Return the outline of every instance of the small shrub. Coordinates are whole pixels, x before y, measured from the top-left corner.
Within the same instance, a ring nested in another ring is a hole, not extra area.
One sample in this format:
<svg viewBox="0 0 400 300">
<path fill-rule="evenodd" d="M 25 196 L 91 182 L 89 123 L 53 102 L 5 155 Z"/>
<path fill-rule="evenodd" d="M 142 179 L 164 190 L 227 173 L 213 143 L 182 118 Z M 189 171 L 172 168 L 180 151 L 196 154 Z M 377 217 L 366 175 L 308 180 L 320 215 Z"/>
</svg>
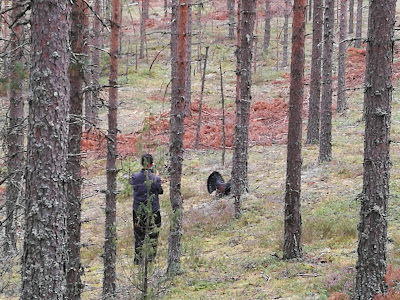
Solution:
<svg viewBox="0 0 400 300">
<path fill-rule="evenodd" d="M 325 285 L 328 293 L 332 295 L 328 299 L 350 299 L 348 298 L 344 298 L 345 295 L 350 295 L 353 293 L 355 273 L 355 268 L 348 268 L 344 270 L 338 270 L 338 272 L 333 273 L 327 277 Z"/>
</svg>

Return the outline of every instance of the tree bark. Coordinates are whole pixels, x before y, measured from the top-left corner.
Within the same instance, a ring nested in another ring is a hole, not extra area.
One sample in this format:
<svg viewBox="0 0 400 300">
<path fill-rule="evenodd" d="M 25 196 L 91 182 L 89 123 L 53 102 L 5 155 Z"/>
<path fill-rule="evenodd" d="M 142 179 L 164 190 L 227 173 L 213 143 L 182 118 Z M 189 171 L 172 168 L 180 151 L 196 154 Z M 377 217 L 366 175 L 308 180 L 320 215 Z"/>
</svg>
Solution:
<svg viewBox="0 0 400 300">
<path fill-rule="evenodd" d="M 354 0 L 349 0 L 349 26 L 348 33 L 351 34 L 354 32 Z"/>
<path fill-rule="evenodd" d="M 356 48 L 360 48 L 362 43 L 362 26 L 363 12 L 362 8 L 363 4 L 363 0 L 358 0 L 357 5 L 357 13 L 356 28 L 356 32 L 355 39 L 356 37 L 355 46 Z"/>
<path fill-rule="evenodd" d="M 313 7 L 313 33 L 312 52 L 311 73 L 310 88 L 309 109 L 307 131 L 307 135 L 306 144 L 319 143 L 320 115 L 321 89 L 321 62 L 322 44 L 323 22 L 323 0 L 314 0 Z"/>
<path fill-rule="evenodd" d="M 10 46 L 13 52 L 10 60 L 9 69 L 9 78 L 10 82 L 9 87 L 9 115 L 7 131 L 7 169 L 9 177 L 7 181 L 6 194 L 6 210 L 7 220 L 5 226 L 5 230 L 4 253 L 7 254 L 16 250 L 15 220 L 17 204 L 22 201 L 23 185 L 23 177 L 25 164 L 24 145 L 24 107 L 23 88 L 24 76 L 26 72 L 26 67 L 23 61 L 23 51 L 21 46 L 22 34 L 22 29 L 20 25 L 17 25 L 12 28 L 10 36 L 11 42 Z M 21 13 L 21 8 L 17 8 L 12 11 L 12 18 L 13 20 Z M 13 5 L 19 4 L 14 0 Z"/>
<path fill-rule="evenodd" d="M 167 273 L 171 278 L 180 272 L 181 243 L 182 229 L 182 206 L 181 183 L 183 155 L 184 151 L 183 145 L 185 108 L 186 102 L 185 98 L 186 94 L 187 50 L 188 12 L 188 3 L 184 0 L 173 0 L 172 7 L 171 41 L 171 56 L 177 55 L 172 59 L 172 63 L 177 65 L 171 68 L 172 72 L 176 72 L 171 74 L 172 79 L 170 133 L 170 199 L 173 215 L 170 226 Z"/>
<path fill-rule="evenodd" d="M 347 0 L 341 0 L 340 5 L 340 14 L 339 37 L 339 43 L 338 66 L 338 85 L 337 108 L 337 112 L 341 113 L 346 110 L 347 106 L 346 99 L 346 58 L 347 42 L 345 41 L 347 36 Z"/>
<path fill-rule="evenodd" d="M 228 36 L 230 40 L 234 40 L 234 35 L 235 19 L 234 14 L 235 0 L 227 0 L 227 6 L 229 22 L 229 32 Z M 237 0 L 240 1 L 242 0 Z"/>
<path fill-rule="evenodd" d="M 392 65 L 393 59 L 395 11 L 396 4 L 395 0 L 380 1 L 372 0 L 369 7 L 369 17 L 366 60 L 364 100 L 365 104 L 365 127 L 363 188 L 360 212 L 360 221 L 358 227 L 358 260 L 356 264 L 356 285 L 353 299 L 361 300 L 373 299 L 376 294 L 385 293 L 386 289 L 385 277 L 387 266 L 386 256 L 387 240 L 387 208 L 390 195 L 389 187 L 390 171 L 390 138 L 392 93 L 393 89 L 392 82 Z"/>
<path fill-rule="evenodd" d="M 22 282 L 21 299 L 25 300 L 38 299 L 63 299 L 65 292 L 66 246 L 67 240 L 66 217 L 66 186 L 67 140 L 68 132 L 67 119 L 70 94 L 69 75 L 69 60 L 68 45 L 70 2 L 66 0 L 39 0 L 31 2 L 31 62 L 30 83 L 31 91 L 29 105 L 29 126 L 26 177 L 26 194 L 24 252 L 22 258 Z"/>
<path fill-rule="evenodd" d="M 241 214 L 241 197 L 248 189 L 248 134 L 251 98 L 251 69 L 252 55 L 254 36 L 254 29 L 256 14 L 256 0 L 250 0 L 248 1 L 242 1 L 242 15 L 240 25 L 240 56 L 238 56 L 240 68 L 239 96 L 236 100 L 236 115 L 235 122 L 234 141 L 232 163 L 232 179 L 233 193 L 235 200 L 235 215 L 237 219 Z"/>
<path fill-rule="evenodd" d="M 289 129 L 288 134 L 287 157 L 286 187 L 285 200 L 284 242 L 283 249 L 283 259 L 287 259 L 298 258 L 302 256 L 301 237 L 301 217 L 300 208 L 301 204 L 300 200 L 301 186 L 301 170 L 302 160 L 301 156 L 302 134 L 302 106 L 304 95 L 304 72 L 305 56 L 304 52 L 305 34 L 306 0 L 295 0 L 294 7 L 294 13 L 292 31 L 292 48 L 291 71 L 290 96 L 289 101 Z"/>
<path fill-rule="evenodd" d="M 319 163 L 332 160 L 332 147 L 331 143 L 332 137 L 332 68 L 333 38 L 334 12 L 334 0 L 325 0 L 324 27 L 323 61 L 322 72 L 322 90 L 321 113 L 320 119 L 321 121 L 320 144 L 319 153 Z"/>
<path fill-rule="evenodd" d="M 120 0 L 112 0 L 112 12 L 111 29 L 110 50 L 109 99 L 108 122 L 107 153 L 106 171 L 107 177 L 107 185 L 105 215 L 106 219 L 105 224 L 104 263 L 103 296 L 104 299 L 112 299 L 115 294 L 116 266 L 116 217 L 117 171 L 116 163 L 117 155 L 117 134 L 118 130 L 117 126 L 118 98 L 118 66 L 120 27 L 121 17 Z"/>
<path fill-rule="evenodd" d="M 80 299 L 83 287 L 81 279 L 82 269 L 80 254 L 81 226 L 81 186 L 82 182 L 81 167 L 81 145 L 83 96 L 82 92 L 86 67 L 84 59 L 88 53 L 87 41 L 88 37 L 88 9 L 86 4 L 81 0 L 76 0 L 72 7 L 71 21 L 72 21 L 70 38 L 71 42 L 70 87 L 71 88 L 70 97 L 68 149 L 67 170 L 68 173 L 67 190 L 68 197 L 67 208 L 68 254 L 66 299 Z"/>
<path fill-rule="evenodd" d="M 271 19 L 270 4 L 271 0 L 265 0 L 265 19 L 264 32 L 263 49 L 263 53 L 267 54 L 270 42 L 271 34 Z"/>
</svg>

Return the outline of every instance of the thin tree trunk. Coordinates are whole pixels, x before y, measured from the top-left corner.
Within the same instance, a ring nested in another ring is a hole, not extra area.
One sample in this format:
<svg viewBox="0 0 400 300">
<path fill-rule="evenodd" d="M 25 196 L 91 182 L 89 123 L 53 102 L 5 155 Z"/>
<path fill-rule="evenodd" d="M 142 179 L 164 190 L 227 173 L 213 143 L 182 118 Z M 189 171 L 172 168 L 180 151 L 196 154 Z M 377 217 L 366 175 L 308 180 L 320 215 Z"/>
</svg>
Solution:
<svg viewBox="0 0 400 300">
<path fill-rule="evenodd" d="M 166 18 L 168 15 L 168 1 L 166 0 L 164 0 L 164 17 Z"/>
<path fill-rule="evenodd" d="M 310 88 L 309 109 L 307 131 L 307 135 L 306 144 L 319 143 L 320 116 L 321 88 L 321 63 L 322 43 L 323 21 L 323 0 L 314 0 L 313 13 L 313 31 L 312 54 L 311 71 Z"/>
<path fill-rule="evenodd" d="M 180 272 L 181 243 L 182 229 L 182 197 L 180 188 L 181 184 L 183 155 L 184 151 L 183 144 L 185 108 L 186 102 L 185 95 L 186 97 L 187 47 L 188 13 L 188 3 L 184 0 L 173 0 L 173 15 L 178 17 L 171 23 L 171 55 L 177 55 L 177 58 L 172 59 L 172 63 L 176 63 L 176 67 L 170 68 L 177 73 L 172 73 L 171 111 L 170 130 L 170 192 L 170 199 L 173 215 L 170 227 L 167 274 L 172 277 Z M 177 37 L 176 41 L 172 40 L 173 36 Z M 173 52 L 175 48 L 177 51 Z"/>
<path fill-rule="evenodd" d="M 294 6 L 294 13 L 292 29 L 292 47 L 291 70 L 291 76 L 289 106 L 289 124 L 287 152 L 287 163 L 286 182 L 285 205 L 284 234 L 283 255 L 283 259 L 287 259 L 298 258 L 302 256 L 301 237 L 301 214 L 300 210 L 301 204 L 300 200 L 301 188 L 301 170 L 302 160 L 301 156 L 302 134 L 302 106 L 304 95 L 304 73 L 305 55 L 304 51 L 305 37 L 305 26 L 306 0 L 295 0 Z"/>
<path fill-rule="evenodd" d="M 265 19 L 264 32 L 263 49 L 263 53 L 267 54 L 270 42 L 271 34 L 271 17 L 270 6 L 271 0 L 265 0 Z"/>
<path fill-rule="evenodd" d="M 222 135 L 222 164 L 224 167 L 225 163 L 225 159 L 226 145 L 225 123 L 225 102 L 224 95 L 223 82 L 223 78 L 222 65 L 220 60 L 220 82 L 221 96 L 222 116 L 222 129 L 221 127 Z"/>
<path fill-rule="evenodd" d="M 241 72 L 241 33 L 242 27 L 241 29 L 242 17 L 242 0 L 238 0 L 237 5 L 237 24 L 236 45 L 236 53 L 235 51 L 236 59 L 236 102 L 238 103 L 240 99 L 240 92 Z"/>
<path fill-rule="evenodd" d="M 144 15 L 146 20 L 149 19 L 149 4 L 150 0 L 142 0 L 143 4 Z"/>
<path fill-rule="evenodd" d="M 349 34 L 353 34 L 354 30 L 354 0 L 349 0 L 349 25 L 348 32 Z"/>
<path fill-rule="evenodd" d="M 251 0 L 242 2 L 242 18 L 240 23 L 241 27 L 240 32 L 240 56 L 238 56 L 240 68 L 240 74 L 239 97 L 236 102 L 236 110 L 235 127 L 232 166 L 232 179 L 233 193 L 235 201 L 235 217 L 239 218 L 241 214 L 241 197 L 248 189 L 248 134 L 251 98 L 251 71 L 252 55 L 254 36 L 254 30 L 256 10 L 256 0 Z"/>
<path fill-rule="evenodd" d="M 103 299 L 113 299 L 115 294 L 116 266 L 116 205 L 117 183 L 117 169 L 116 165 L 117 153 L 117 134 L 118 130 L 117 126 L 118 98 L 117 80 L 118 80 L 119 35 L 121 18 L 120 11 L 120 0 L 112 0 L 112 13 L 111 28 L 110 51 L 109 98 L 108 121 L 107 154 L 106 172 L 107 176 L 107 190 L 106 194 L 105 223 L 104 263 L 103 294 Z"/>
<path fill-rule="evenodd" d="M 84 59 L 88 53 L 87 41 L 88 37 L 88 9 L 86 4 L 81 0 L 76 0 L 73 5 L 71 17 L 72 26 L 70 35 L 72 56 L 70 67 L 70 82 L 71 92 L 70 97 L 68 149 L 67 170 L 68 174 L 67 189 L 68 198 L 67 207 L 68 254 L 66 296 L 67 299 L 80 299 L 83 288 L 81 279 L 82 269 L 80 253 L 81 229 L 81 186 L 82 182 L 81 167 L 81 154 L 82 114 L 83 95 L 82 92 L 86 67 Z"/>
<path fill-rule="evenodd" d="M 308 2 L 308 19 L 311 20 L 313 15 L 313 2 L 314 1 L 310 0 Z"/>
<path fill-rule="evenodd" d="M 319 157 L 319 162 L 324 162 L 332 160 L 332 145 L 331 143 L 332 137 L 332 67 L 333 37 L 334 13 L 334 0 L 326 0 L 325 4 L 324 23 L 324 33 L 323 56 L 322 89 L 321 114 L 320 118 L 321 122 Z"/>
<path fill-rule="evenodd" d="M 187 65 L 186 78 L 186 115 L 190 116 L 191 114 L 191 97 L 192 93 L 191 84 L 191 74 L 192 66 L 191 68 L 192 52 L 192 0 L 187 0 L 188 4 L 188 19 L 187 40 L 187 62 L 186 67 Z"/>
<path fill-rule="evenodd" d="M 146 22 L 148 13 L 148 11 L 146 16 L 146 0 L 143 0 L 142 3 L 141 13 L 140 24 L 140 42 L 139 55 L 139 59 L 143 59 L 144 58 L 144 54 L 146 41 Z"/>
<path fill-rule="evenodd" d="M 229 22 L 229 32 L 228 36 L 230 40 L 234 40 L 234 35 L 235 19 L 234 14 L 235 0 L 227 0 L 227 6 Z M 240 1 L 242 0 L 237 0 Z"/>
<path fill-rule="evenodd" d="M 360 221 L 358 227 L 358 260 L 356 264 L 357 273 L 353 299 L 358 300 L 374 299 L 376 294 L 384 294 L 387 288 L 385 278 L 387 267 L 386 253 L 387 249 L 387 219 L 388 213 L 387 209 L 390 196 L 389 184 L 390 176 L 390 142 L 392 87 L 392 71 L 394 40 L 394 32 L 396 0 L 378 1 L 370 1 L 365 78 L 365 91 L 364 95 L 365 109 L 365 127 L 363 188 L 360 212 Z"/>
<path fill-rule="evenodd" d="M 357 12 L 356 29 L 356 33 L 355 38 L 356 38 L 355 42 L 355 46 L 356 48 L 360 48 L 362 43 L 362 30 L 363 16 L 363 12 L 362 8 L 363 4 L 363 0 L 358 0 L 357 5 Z"/>
<path fill-rule="evenodd" d="M 64 299 L 65 291 L 65 275 L 67 257 L 66 250 L 67 239 L 66 216 L 67 199 L 65 185 L 66 180 L 67 146 L 68 128 L 67 124 L 68 106 L 70 96 L 68 38 L 70 25 L 68 16 L 70 12 L 70 1 L 64 0 L 49 0 L 45 1 L 32 1 L 31 6 L 31 58 L 29 116 L 29 123 L 28 146 L 26 176 L 26 194 L 24 252 L 22 258 L 22 285 L 20 298 L 24 300 L 39 299 Z M 50 35 L 49 32 L 58 32 Z"/>
<path fill-rule="evenodd" d="M 347 42 L 345 41 L 347 36 L 347 0 L 340 0 L 340 15 L 339 38 L 339 43 L 338 66 L 338 85 L 337 108 L 337 112 L 341 113 L 346 110 L 347 106 L 346 101 L 346 58 Z"/>
<path fill-rule="evenodd" d="M 12 29 L 10 37 L 11 41 L 12 56 L 10 60 L 10 65 L 9 76 L 10 80 L 9 99 L 9 115 L 7 131 L 7 168 L 9 176 L 6 189 L 6 210 L 7 220 L 5 226 L 5 234 L 4 253 L 7 254 L 16 250 L 15 220 L 17 204 L 21 201 L 23 190 L 23 179 L 25 159 L 24 150 L 24 116 L 23 77 L 26 71 L 23 59 L 23 51 L 21 47 L 22 33 L 22 29 L 20 25 L 16 25 Z M 12 11 L 12 20 L 21 12 L 21 8 L 17 8 Z M 13 5 L 18 3 L 14 0 Z"/>
<path fill-rule="evenodd" d="M 282 51 L 282 60 L 281 67 L 285 68 L 288 64 L 288 49 L 289 23 L 290 11 L 291 13 L 290 5 L 290 1 L 292 0 L 285 0 L 285 13 L 284 17 L 283 34 L 284 32 Z"/>
<path fill-rule="evenodd" d="M 201 90 L 199 102 L 199 108 L 198 121 L 196 130 L 195 143 L 195 149 L 198 149 L 199 140 L 199 136 L 201 123 L 201 116 L 203 97 L 204 93 L 205 79 L 207 63 L 208 56 L 209 46 L 206 46 L 206 51 L 205 55 L 203 72 L 201 86 Z"/>
<path fill-rule="evenodd" d="M 101 27 L 100 20 L 96 17 L 94 17 L 93 24 L 93 32 L 94 36 L 93 38 L 92 61 L 93 68 L 92 79 L 92 90 L 91 107 L 89 107 L 91 120 L 90 118 L 89 122 L 93 124 L 88 124 L 91 126 L 97 126 L 99 119 L 99 105 L 100 101 L 99 97 L 100 93 L 100 85 L 99 81 L 100 75 L 100 55 L 101 39 L 100 41 L 101 33 Z M 94 10 L 98 16 L 101 10 L 101 1 L 95 1 Z M 87 126 L 86 129 L 90 129 Z"/>
</svg>

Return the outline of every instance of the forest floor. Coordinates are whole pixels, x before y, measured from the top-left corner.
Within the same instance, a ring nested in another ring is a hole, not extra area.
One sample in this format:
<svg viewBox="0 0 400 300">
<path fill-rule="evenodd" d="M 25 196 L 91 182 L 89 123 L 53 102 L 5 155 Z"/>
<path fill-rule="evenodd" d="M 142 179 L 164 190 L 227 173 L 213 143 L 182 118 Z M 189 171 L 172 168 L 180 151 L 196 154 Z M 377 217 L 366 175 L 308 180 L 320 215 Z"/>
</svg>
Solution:
<svg viewBox="0 0 400 300">
<path fill-rule="evenodd" d="M 117 215 L 117 299 L 140 299 L 140 273 L 137 266 L 133 265 L 132 192 L 128 181 L 130 174 L 140 169 L 138 159 L 143 152 L 153 152 L 161 175 L 165 192 L 160 198 L 163 222 L 159 240 L 157 259 L 150 273 L 150 286 L 155 298 L 176 300 L 199 299 L 347 299 L 352 291 L 357 253 L 358 194 L 362 191 L 364 124 L 362 120 L 363 81 L 365 68 L 365 48 L 357 49 L 349 46 L 346 77 L 348 109 L 342 114 L 337 114 L 333 104 L 332 162 L 318 164 L 318 145 L 303 145 L 302 186 L 302 244 L 304 258 L 292 261 L 282 260 L 284 202 L 290 68 L 280 66 L 281 32 L 282 18 L 277 18 L 272 31 L 273 37 L 268 54 L 261 54 L 259 41 L 253 78 L 251 112 L 249 134 L 250 143 L 248 169 L 250 192 L 244 197 L 242 218 L 235 220 L 233 200 L 229 197 L 219 198 L 208 194 L 206 187 L 207 178 L 212 171 L 218 170 L 226 179 L 230 179 L 235 104 L 234 43 L 228 40 L 224 1 L 214 1 L 205 5 L 202 20 L 203 31 L 202 42 L 197 37 L 192 57 L 199 58 L 199 50 L 204 56 L 204 45 L 210 45 L 210 50 L 201 115 L 200 149 L 193 148 L 199 111 L 201 69 L 199 61 L 193 62 L 191 117 L 185 119 L 184 155 L 182 185 L 183 208 L 182 273 L 169 281 L 165 277 L 170 217 L 169 182 L 167 171 L 169 127 L 169 63 L 168 36 L 162 32 L 168 28 L 169 18 L 163 18 L 162 1 L 157 0 L 152 5 L 148 27 L 155 32 L 148 40 L 148 57 L 136 63 L 135 58 L 122 56 L 120 67 L 119 112 L 118 160 L 119 172 Z M 104 211 L 105 170 L 105 141 L 107 110 L 102 108 L 100 127 L 84 134 L 83 149 L 84 198 L 82 208 L 82 256 L 84 289 L 83 300 L 101 300 L 103 271 Z M 392 141 L 391 199 L 389 203 L 388 283 L 395 289 L 400 288 L 400 148 L 400 93 L 394 89 L 391 136 Z M 125 6 L 124 15 L 133 17 L 123 25 L 123 50 L 133 49 L 138 17 L 137 6 Z M 222 115 L 219 68 L 221 62 L 223 72 L 227 145 L 225 163 L 221 163 Z M 303 111 L 303 137 L 306 136 L 311 39 L 309 34 L 307 41 L 305 92 Z M 0 299 L 17 299 L 19 280 L 17 264 L 14 275 Z M 400 57 L 397 52 L 394 64 L 394 86 L 399 87 Z M 274 1 L 275 15 L 281 15 L 282 1 Z M 263 36 L 262 10 L 260 8 L 258 35 Z M 107 82 L 107 58 L 103 58 L 104 82 Z M 107 89 L 101 93 L 104 100 L 108 98 Z M 334 103 L 336 99 L 336 83 L 334 83 Z M 312 32 L 309 22 L 307 32 Z"/>
</svg>

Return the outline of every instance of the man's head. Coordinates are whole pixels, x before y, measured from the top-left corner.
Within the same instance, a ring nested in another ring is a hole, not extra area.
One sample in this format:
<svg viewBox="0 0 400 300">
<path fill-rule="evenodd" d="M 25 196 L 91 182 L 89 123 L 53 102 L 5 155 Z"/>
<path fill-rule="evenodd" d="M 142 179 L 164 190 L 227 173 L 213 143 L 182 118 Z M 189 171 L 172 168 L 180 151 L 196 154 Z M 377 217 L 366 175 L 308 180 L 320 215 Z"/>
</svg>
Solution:
<svg viewBox="0 0 400 300">
<path fill-rule="evenodd" d="M 153 162 L 153 158 L 151 154 L 144 154 L 141 159 L 141 163 L 143 167 L 143 168 L 148 169 L 150 169 L 152 166 Z"/>
</svg>

